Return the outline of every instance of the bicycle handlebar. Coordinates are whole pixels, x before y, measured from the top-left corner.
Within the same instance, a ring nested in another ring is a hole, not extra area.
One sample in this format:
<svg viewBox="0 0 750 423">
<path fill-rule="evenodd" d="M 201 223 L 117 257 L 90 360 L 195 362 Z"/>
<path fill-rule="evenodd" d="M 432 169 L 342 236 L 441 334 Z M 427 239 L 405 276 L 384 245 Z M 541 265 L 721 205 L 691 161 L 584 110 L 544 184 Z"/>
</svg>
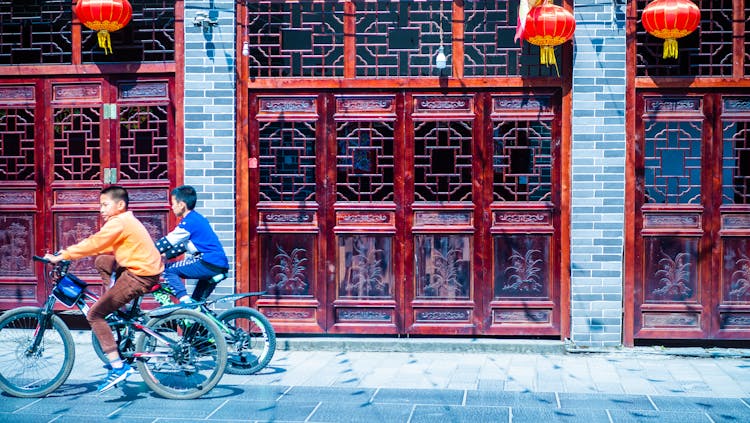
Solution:
<svg viewBox="0 0 750 423">
<path fill-rule="evenodd" d="M 49 260 L 43 257 L 35 255 L 32 256 L 33 260 L 42 262 L 47 263 L 49 263 Z"/>
</svg>

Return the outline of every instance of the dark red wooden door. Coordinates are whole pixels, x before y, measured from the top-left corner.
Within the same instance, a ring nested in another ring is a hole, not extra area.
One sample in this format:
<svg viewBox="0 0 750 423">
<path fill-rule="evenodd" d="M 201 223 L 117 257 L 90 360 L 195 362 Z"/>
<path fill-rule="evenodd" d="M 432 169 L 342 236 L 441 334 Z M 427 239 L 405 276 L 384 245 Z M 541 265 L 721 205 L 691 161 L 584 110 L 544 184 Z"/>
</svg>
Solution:
<svg viewBox="0 0 750 423">
<path fill-rule="evenodd" d="M 7 94 L 0 102 L 5 129 L 0 135 L 2 154 L 0 167 L 12 172 L 1 172 L 4 183 L 0 191 L 7 199 L 0 208 L 0 234 L 14 238 L 18 248 L 0 251 L 0 262 L 17 262 L 19 267 L 2 280 L 6 291 L 2 297 L 8 308 L 25 302 L 36 303 L 47 295 L 37 268 L 31 261 L 31 255 L 59 249 L 79 241 L 97 231 L 101 224 L 99 216 L 99 190 L 106 184 L 121 184 L 130 190 L 130 207 L 145 224 L 155 238 L 166 232 L 169 218 L 169 186 L 178 173 L 179 161 L 172 159 L 177 155 L 171 77 L 140 79 L 98 78 L 82 79 L 48 79 L 0 86 L 0 90 Z M 74 262 L 74 270 L 91 281 L 98 282 L 93 269 L 93 258 L 87 258 Z M 17 294 L 9 295 L 14 286 Z"/>
<path fill-rule="evenodd" d="M 638 129 L 637 164 L 636 268 L 635 299 L 635 338 L 746 338 L 750 333 L 750 250 L 750 160 L 747 131 L 750 120 L 749 97 L 724 94 L 666 96 L 646 93 L 639 95 L 638 109 L 642 112 Z"/>
<path fill-rule="evenodd" d="M 280 331 L 435 334 L 440 333 L 559 334 L 559 190 L 552 189 L 558 182 L 559 98 L 554 92 L 531 95 L 524 93 L 444 93 L 395 91 L 390 93 L 342 93 L 277 95 L 257 93 L 250 96 L 250 163 L 259 183 L 251 186 L 251 258 L 258 286 L 269 293 L 256 303 Z"/>
</svg>

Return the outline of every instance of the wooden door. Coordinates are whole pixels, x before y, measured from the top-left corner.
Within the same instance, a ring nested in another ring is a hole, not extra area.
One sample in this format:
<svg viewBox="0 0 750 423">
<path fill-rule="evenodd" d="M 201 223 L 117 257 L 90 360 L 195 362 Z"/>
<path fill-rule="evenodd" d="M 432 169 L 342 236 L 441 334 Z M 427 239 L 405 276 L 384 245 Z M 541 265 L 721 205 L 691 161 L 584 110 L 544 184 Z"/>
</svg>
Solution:
<svg viewBox="0 0 750 423">
<path fill-rule="evenodd" d="M 4 310 L 21 305 L 35 305 L 43 294 L 43 287 L 38 284 L 41 276 L 30 257 L 44 247 L 44 235 L 43 226 L 45 222 L 41 207 L 44 202 L 43 188 L 44 174 L 44 144 L 37 141 L 42 139 L 44 117 L 39 113 L 43 91 L 40 82 L 23 80 L 0 83 L 0 309 Z"/>
<path fill-rule="evenodd" d="M 748 97 L 726 94 L 664 95 L 645 93 L 638 96 L 638 108 L 642 113 L 638 128 L 636 241 L 635 338 L 709 339 L 728 338 L 747 338 L 750 334 L 750 263 L 748 259 L 750 227 L 748 208 L 750 201 L 750 156 L 748 152 L 747 127 L 750 116 Z"/>
<path fill-rule="evenodd" d="M 11 247 L 0 249 L 0 262 L 16 264 L 0 266 L 0 272 L 6 272 L 9 279 L 3 278 L 2 306 L 9 308 L 26 302 L 37 303 L 48 295 L 30 255 L 61 249 L 77 242 L 97 231 L 102 223 L 99 216 L 99 192 L 104 185 L 117 183 L 129 189 L 130 208 L 144 223 L 155 239 L 167 231 L 169 218 L 169 188 L 177 179 L 181 164 L 177 152 L 181 150 L 174 135 L 173 78 L 98 78 L 80 79 L 41 79 L 0 86 L 0 123 L 5 129 L 0 135 L 2 188 L 0 194 L 6 201 L 0 202 L 0 235 Z M 93 257 L 74 261 L 74 271 L 94 283 L 100 282 L 93 269 Z"/>
<path fill-rule="evenodd" d="M 325 96 L 313 94 L 289 95 L 259 95 L 250 96 L 250 123 L 249 158 L 250 178 L 258 182 L 250 185 L 250 200 L 251 264 L 251 277 L 268 294 L 257 301 L 257 306 L 272 320 L 279 331 L 322 332 L 326 327 L 325 302 L 328 283 L 333 274 L 327 267 L 334 265 L 326 260 L 328 221 L 324 218 L 326 211 L 325 195 L 329 182 L 325 172 L 327 150 L 326 119 L 327 102 Z"/>
<path fill-rule="evenodd" d="M 559 96 L 554 93 L 445 93 L 396 91 L 375 93 L 251 94 L 250 167 L 259 182 L 251 189 L 251 263 L 258 288 L 268 293 L 256 303 L 280 331 L 298 332 L 436 334 L 560 334 L 560 264 L 559 183 Z"/>
<path fill-rule="evenodd" d="M 129 208 L 142 221 L 155 240 L 167 232 L 169 213 L 169 187 L 177 171 L 174 129 L 174 113 L 170 96 L 172 81 L 168 78 L 118 79 L 112 78 L 100 78 L 85 81 L 47 80 L 50 96 L 47 111 L 50 124 L 47 141 L 52 146 L 46 183 L 50 187 L 48 205 L 51 216 L 53 250 L 64 248 L 96 232 L 102 224 L 99 214 L 99 192 L 104 185 L 119 184 L 128 189 L 130 199 Z M 73 262 L 74 270 L 77 274 L 91 276 L 91 282 L 99 282 L 93 266 L 93 256 Z"/>
</svg>

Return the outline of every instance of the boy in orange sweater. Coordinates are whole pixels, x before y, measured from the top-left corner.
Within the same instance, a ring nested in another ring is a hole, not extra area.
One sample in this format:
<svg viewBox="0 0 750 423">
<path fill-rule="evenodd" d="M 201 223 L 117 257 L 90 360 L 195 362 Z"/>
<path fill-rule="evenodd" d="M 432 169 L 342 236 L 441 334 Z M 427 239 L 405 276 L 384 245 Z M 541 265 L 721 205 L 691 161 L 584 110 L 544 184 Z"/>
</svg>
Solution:
<svg viewBox="0 0 750 423">
<path fill-rule="evenodd" d="M 100 213 L 105 222 L 98 232 L 72 246 L 62 250 L 56 255 L 46 254 L 45 258 L 54 263 L 96 255 L 95 265 L 101 276 L 106 290 L 100 298 L 90 309 L 87 319 L 103 350 L 109 358 L 111 367 L 106 379 L 98 388 L 99 393 L 110 389 L 133 373 L 132 367 L 121 360 L 113 335 L 106 321 L 105 317 L 137 297 L 146 294 L 157 283 L 164 267 L 160 254 L 146 228 L 128 209 L 129 197 L 125 188 L 118 186 L 109 186 L 100 192 Z M 116 283 L 109 287 L 111 275 L 116 275 Z"/>
</svg>

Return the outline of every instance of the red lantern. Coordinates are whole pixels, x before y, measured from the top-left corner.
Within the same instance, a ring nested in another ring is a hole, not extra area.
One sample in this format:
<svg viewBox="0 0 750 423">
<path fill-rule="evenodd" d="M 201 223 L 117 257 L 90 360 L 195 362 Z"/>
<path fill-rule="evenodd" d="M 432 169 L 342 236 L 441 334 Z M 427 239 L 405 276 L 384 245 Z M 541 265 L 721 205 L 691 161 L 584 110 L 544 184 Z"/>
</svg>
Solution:
<svg viewBox="0 0 750 423">
<path fill-rule="evenodd" d="M 575 19 L 572 13 L 562 7 L 550 3 L 550 0 L 545 0 L 543 4 L 531 8 L 527 16 L 523 34 L 523 38 L 530 43 L 540 47 L 540 60 L 541 64 L 558 66 L 557 64 L 553 48 L 567 41 L 573 36 L 576 25 Z"/>
<path fill-rule="evenodd" d="M 672 58 L 677 59 L 678 55 L 678 44 L 676 39 L 683 37 L 693 32 L 699 26 L 701 15 L 700 10 L 696 4 L 689 0 L 655 0 L 648 5 L 642 12 L 642 23 L 647 32 L 659 38 L 664 39 L 664 47 L 663 58 Z"/>
<path fill-rule="evenodd" d="M 130 22 L 132 15 L 132 8 L 128 0 L 79 0 L 74 7 L 74 11 L 81 22 L 88 28 L 98 32 L 98 41 L 99 47 L 104 48 L 105 54 L 112 53 L 111 41 L 109 33 L 121 29 Z"/>
</svg>

